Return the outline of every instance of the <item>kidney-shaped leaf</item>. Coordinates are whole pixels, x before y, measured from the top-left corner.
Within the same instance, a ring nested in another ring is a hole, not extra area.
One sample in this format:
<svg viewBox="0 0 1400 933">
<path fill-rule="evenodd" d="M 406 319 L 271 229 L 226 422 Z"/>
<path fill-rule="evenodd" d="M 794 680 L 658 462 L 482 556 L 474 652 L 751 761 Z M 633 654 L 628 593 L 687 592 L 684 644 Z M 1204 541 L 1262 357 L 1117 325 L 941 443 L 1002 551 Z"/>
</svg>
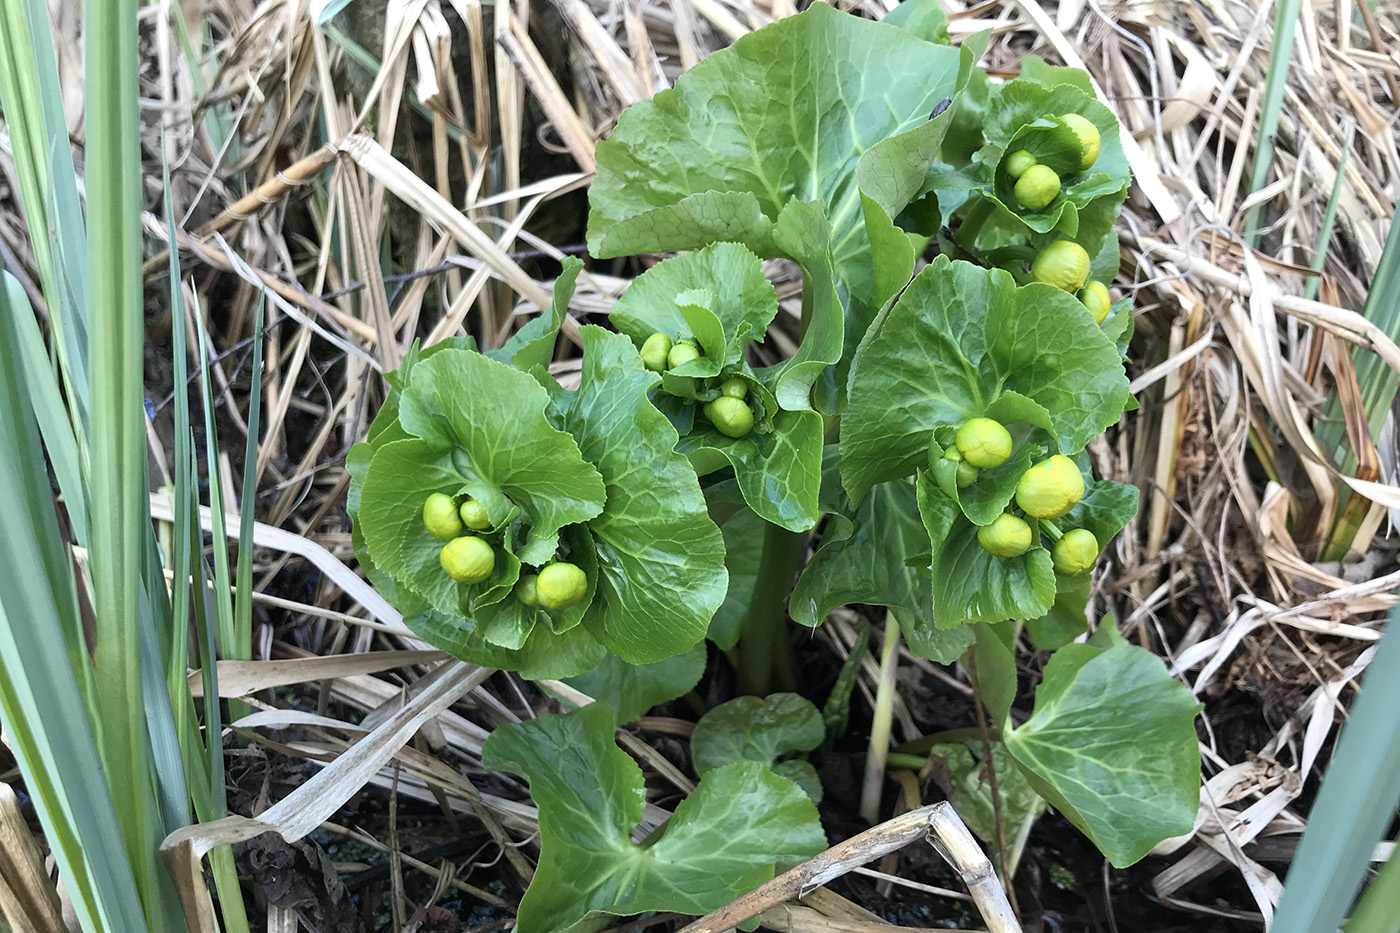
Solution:
<svg viewBox="0 0 1400 933">
<path fill-rule="evenodd" d="M 1162 840 L 1190 831 L 1198 808 L 1200 759 L 1193 721 L 1199 707 L 1185 686 L 1172 678 L 1158 657 L 1119 638 L 1105 649 L 1088 644 L 1068 644 L 1054 653 L 1046 666 L 1031 719 L 1004 736 L 1008 751 L 1044 797 L 1092 840 L 1115 867 L 1123 868 L 1139 860 Z"/>
<path fill-rule="evenodd" d="M 554 933 L 596 914 L 628 915 L 651 910 L 703 915 L 773 877 L 776 862 L 801 862 L 827 847 L 814 804 L 795 785 L 754 762 L 738 762 L 705 774 L 697 788 L 643 847 L 631 843 L 629 832 L 642 818 L 645 793 L 641 768 L 613 742 L 613 713 L 605 704 L 594 704 L 565 715 L 554 715 L 498 728 L 483 746 L 483 763 L 490 769 L 507 770 L 526 777 L 539 812 L 541 855 L 536 880 L 525 893 L 516 919 L 520 933 Z"/>
</svg>

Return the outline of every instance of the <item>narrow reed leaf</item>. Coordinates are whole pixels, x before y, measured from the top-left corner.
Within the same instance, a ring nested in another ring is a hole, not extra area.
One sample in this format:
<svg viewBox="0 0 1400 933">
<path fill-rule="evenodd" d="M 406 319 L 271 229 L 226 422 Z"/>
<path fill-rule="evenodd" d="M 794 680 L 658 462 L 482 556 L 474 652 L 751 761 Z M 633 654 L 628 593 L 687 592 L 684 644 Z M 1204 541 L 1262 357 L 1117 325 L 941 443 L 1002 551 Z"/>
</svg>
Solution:
<svg viewBox="0 0 1400 933">
<path fill-rule="evenodd" d="M 1394 714 L 1400 707 L 1400 608 L 1393 610 L 1342 731 L 1289 873 L 1271 933 L 1314 933 L 1339 928 L 1363 879 L 1372 854 L 1400 804 L 1400 722 Z"/>
<path fill-rule="evenodd" d="M 80 922 L 86 931 L 140 930 L 147 927 L 113 802 L 103 778 L 103 769 L 64 631 L 76 631 L 79 624 L 70 560 L 60 536 L 39 440 L 25 387 L 12 307 L 0 315 L 0 461 L 0 509 L 7 517 L 5 534 L 0 536 L 0 715 Z"/>
</svg>

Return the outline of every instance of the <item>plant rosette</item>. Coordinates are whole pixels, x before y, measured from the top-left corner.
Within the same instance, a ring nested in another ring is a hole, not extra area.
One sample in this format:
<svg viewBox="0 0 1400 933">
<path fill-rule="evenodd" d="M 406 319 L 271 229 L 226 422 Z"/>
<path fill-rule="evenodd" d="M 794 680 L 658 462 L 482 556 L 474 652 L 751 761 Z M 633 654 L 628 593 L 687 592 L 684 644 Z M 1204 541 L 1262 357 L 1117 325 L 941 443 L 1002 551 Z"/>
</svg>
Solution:
<svg viewBox="0 0 1400 933">
<path fill-rule="evenodd" d="M 461 346 L 411 358 L 407 373 L 399 373 L 394 419 L 354 452 L 353 497 L 357 552 L 379 579 L 393 580 L 386 593 L 422 638 L 467 660 L 499 666 L 503 659 L 551 670 L 551 642 L 567 634 L 553 660 L 558 671 L 572 675 L 596 662 L 605 649 L 638 664 L 685 651 L 701 639 L 727 588 L 722 537 L 708 515 L 693 469 L 674 449 L 676 435 L 647 399 L 656 381 L 626 337 L 584 326 L 584 364 L 579 390 L 567 393 L 540 369 L 529 375 Z M 422 503 L 433 493 L 471 497 L 487 510 L 497 531 L 489 540 L 497 560 L 488 577 L 475 582 L 454 581 L 438 560 L 442 545 L 422 523 Z M 516 596 L 522 565 L 546 569 L 559 561 L 575 566 L 566 597 L 546 597 L 536 579 L 534 602 Z M 402 512 L 407 502 L 417 503 L 410 522 Z M 642 488 L 632 480 L 641 474 L 650 478 Z"/>
</svg>

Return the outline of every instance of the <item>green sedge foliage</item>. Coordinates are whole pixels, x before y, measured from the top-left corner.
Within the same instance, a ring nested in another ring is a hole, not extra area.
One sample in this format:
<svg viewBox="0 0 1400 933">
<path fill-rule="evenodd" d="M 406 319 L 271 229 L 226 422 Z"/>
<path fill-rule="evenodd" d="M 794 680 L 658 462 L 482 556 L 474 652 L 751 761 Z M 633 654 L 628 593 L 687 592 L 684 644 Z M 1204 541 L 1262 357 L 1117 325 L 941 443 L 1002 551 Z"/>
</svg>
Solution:
<svg viewBox="0 0 1400 933">
<path fill-rule="evenodd" d="M 422 638 L 473 663 L 519 671 L 527 678 L 565 678 L 598 701 L 578 711 L 497 729 L 483 761 L 527 777 L 539 808 L 543 858 L 518 919 L 528 933 L 649 910 L 709 911 L 825 845 L 813 805 L 822 788 L 805 756 L 839 734 L 852 679 L 831 697 L 828 717 L 794 693 L 742 698 L 715 708 L 698 725 L 691 745 L 700 787 L 639 847 L 628 836 L 643 814 L 641 773 L 612 742 L 612 728 L 692 689 L 704 672 L 706 639 L 742 653 L 788 580 L 764 579 L 775 542 L 820 526 L 820 543 L 786 600 L 792 619 L 811 627 L 848 602 L 889 606 L 913 652 L 946 663 L 971 656 L 994 728 L 994 753 L 1021 824 L 1053 804 L 1121 867 L 1192 825 L 1199 791 L 1194 701 L 1152 654 L 1121 641 L 1110 623 L 1084 645 L 1093 555 L 1051 557 L 1061 538 L 1107 546 L 1138 511 L 1136 488 L 1093 477 L 1084 448 L 1133 405 L 1122 363 L 1132 328 L 1131 301 L 1083 284 L 1112 282 L 1119 264 L 1115 222 L 1130 180 L 1116 122 L 1081 73 L 1028 58 L 1018 79 L 996 84 L 975 67 L 986 37 L 951 48 L 936 2 L 909 0 L 879 24 L 819 4 L 740 39 L 624 114 L 599 150 L 586 239 L 594 258 L 676 252 L 638 277 L 609 315 L 614 332 L 585 325 L 580 388 L 566 392 L 546 371 L 580 264 L 567 259 L 551 307 L 498 350 L 480 354 L 469 337 L 413 352 L 392 375 L 387 403 L 349 459 L 354 546 L 369 575 Z M 468 584 L 445 575 L 422 510 L 430 495 L 481 503 L 490 523 L 476 530 L 496 555 L 490 576 Z M 759 368 L 749 352 L 779 312 L 762 260 L 792 259 L 804 273 L 802 341 L 787 360 Z M 1008 714 L 1017 689 L 1013 621 L 1052 655 L 1030 719 L 1013 730 Z M 542 609 L 529 577 L 559 560 L 578 566 L 586 581 L 583 598 L 563 610 Z M 1030 515 L 1017 497 L 1028 470 L 1052 458 L 1065 500 Z M 1018 202 L 1007 163 L 1023 175 L 1027 155 L 1059 176 L 1059 192 L 1035 209 Z M 1072 253 L 1079 265 L 1060 287 L 1037 280 L 1034 259 Z M 1027 546 L 985 548 L 978 538 L 997 520 L 1029 529 Z M 964 773 L 979 772 L 972 756 L 952 751 Z"/>
</svg>

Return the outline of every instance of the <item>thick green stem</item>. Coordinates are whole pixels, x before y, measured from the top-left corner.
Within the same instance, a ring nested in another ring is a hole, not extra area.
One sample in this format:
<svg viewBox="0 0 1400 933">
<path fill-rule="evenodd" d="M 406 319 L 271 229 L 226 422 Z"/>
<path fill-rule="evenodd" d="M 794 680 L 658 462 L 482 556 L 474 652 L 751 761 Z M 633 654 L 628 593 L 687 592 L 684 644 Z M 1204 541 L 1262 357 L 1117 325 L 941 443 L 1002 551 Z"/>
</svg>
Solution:
<svg viewBox="0 0 1400 933">
<path fill-rule="evenodd" d="M 895 690 L 900 626 L 894 614 L 891 610 L 887 615 L 883 639 L 880 670 L 860 807 L 861 816 L 872 824 L 878 821 L 880 800 L 884 782 L 884 775 L 889 749 Z"/>
<path fill-rule="evenodd" d="M 967 213 L 957 232 L 957 242 L 965 249 L 971 252 L 975 251 L 976 240 L 982 228 L 993 212 L 993 203 L 988 199 L 979 196 L 977 201 Z"/>
<path fill-rule="evenodd" d="M 738 685 L 740 694 L 762 696 L 769 694 L 775 676 L 783 689 L 793 690 L 795 683 L 787 636 L 787 602 L 802 553 L 803 536 L 771 524 L 766 526 L 764 548 L 758 571 L 758 584 L 746 618 L 739 646 Z"/>
</svg>

